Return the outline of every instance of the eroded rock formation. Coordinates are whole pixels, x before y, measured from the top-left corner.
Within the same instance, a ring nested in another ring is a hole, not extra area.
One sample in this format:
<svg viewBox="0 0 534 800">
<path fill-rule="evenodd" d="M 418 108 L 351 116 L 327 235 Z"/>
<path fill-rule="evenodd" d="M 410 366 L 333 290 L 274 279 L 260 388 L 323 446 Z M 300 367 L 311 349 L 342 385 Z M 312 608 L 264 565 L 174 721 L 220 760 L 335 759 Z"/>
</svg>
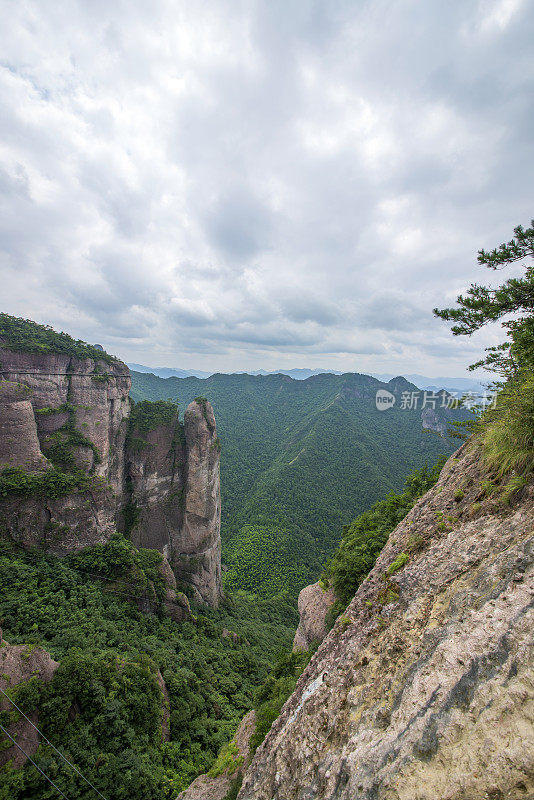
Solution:
<svg viewBox="0 0 534 800">
<path fill-rule="evenodd" d="M 2 639 L 0 630 L 0 687 L 4 692 L 11 688 L 34 678 L 38 678 L 43 681 L 50 681 L 59 665 L 43 648 L 23 645 L 10 645 Z M 32 725 L 38 726 L 38 713 L 36 711 L 29 715 L 30 723 L 16 713 L 17 720 L 7 724 L 6 729 L 11 737 L 20 744 L 28 755 L 32 756 L 37 749 L 40 739 L 38 732 Z M 10 747 L 10 739 L 0 732 L 2 748 L 0 746 L 0 768 L 11 761 L 14 768 L 20 767 L 26 761 L 26 757 L 13 743 Z M 1 694 L 0 699 L 0 711 L 13 712 L 13 705 Z"/>
<path fill-rule="evenodd" d="M 311 661 L 254 758 L 238 796 L 240 800 L 475 800 L 531 797 L 534 790 L 534 655 L 532 646 L 534 582 L 534 483 L 512 493 L 504 485 L 488 491 L 488 477 L 481 468 L 480 453 L 469 443 L 448 461 L 437 484 L 417 504 L 391 535 L 375 566 Z"/>
<path fill-rule="evenodd" d="M 220 527 L 221 510 L 220 487 L 220 447 L 216 432 L 215 419 L 211 405 L 205 399 L 190 403 L 185 413 L 184 420 L 187 458 L 186 465 L 185 504 L 182 534 L 180 538 L 180 547 L 174 549 L 172 565 L 177 578 L 190 582 L 207 602 L 215 606 L 220 596 L 221 572 L 221 550 Z"/>
<path fill-rule="evenodd" d="M 17 466 L 31 475 L 43 475 L 54 466 L 64 465 L 71 474 L 74 468 L 92 478 L 87 485 L 68 492 L 9 492 L 0 499 L 0 528 L 23 546 L 39 545 L 60 556 L 108 540 L 117 528 L 126 529 L 136 545 L 160 550 L 169 561 L 179 582 L 191 586 L 197 599 L 215 605 L 221 597 L 219 448 L 213 411 L 207 401 L 194 401 L 187 409 L 183 426 L 177 418 L 143 433 L 141 440 L 129 427 L 131 380 L 127 366 L 118 360 L 78 359 L 67 355 L 11 351 L 0 345 L 0 469 Z M 189 613 L 179 594 L 171 604 L 175 616 Z"/>
<path fill-rule="evenodd" d="M 327 613 L 335 601 L 335 593 L 330 589 L 324 589 L 318 581 L 317 583 L 304 587 L 299 594 L 298 601 L 298 607 L 300 619 L 293 643 L 293 650 L 308 650 L 314 645 L 321 643 L 327 634 Z"/>
</svg>

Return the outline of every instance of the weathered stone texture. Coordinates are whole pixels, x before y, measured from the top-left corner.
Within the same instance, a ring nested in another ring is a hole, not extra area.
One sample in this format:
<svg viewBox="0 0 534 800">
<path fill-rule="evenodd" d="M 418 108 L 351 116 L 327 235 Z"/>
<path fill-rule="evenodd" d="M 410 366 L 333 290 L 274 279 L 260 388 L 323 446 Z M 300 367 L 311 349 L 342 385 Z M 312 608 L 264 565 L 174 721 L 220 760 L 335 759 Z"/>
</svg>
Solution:
<svg viewBox="0 0 534 800">
<path fill-rule="evenodd" d="M 173 540 L 183 524 L 183 508 L 185 477 L 185 449 L 179 441 L 175 442 L 178 425 L 177 417 L 172 423 L 160 426 L 143 434 L 133 430 L 131 437 L 132 444 L 127 448 L 127 473 L 133 498 L 137 507 L 137 521 L 130 534 L 130 538 L 136 545 L 160 550 L 167 558 L 171 558 L 173 547 Z"/>
<path fill-rule="evenodd" d="M 139 436 L 133 431 L 127 454 L 127 473 L 130 483 L 131 499 L 136 505 L 137 521 L 129 534 L 137 546 L 156 548 L 164 554 L 171 564 L 178 581 L 191 587 L 197 600 L 216 606 L 221 598 L 220 482 L 219 465 L 220 457 L 213 411 L 209 403 L 193 401 L 186 410 L 183 429 L 177 419 Z"/>
<path fill-rule="evenodd" d="M 72 449 L 76 467 L 105 481 L 101 488 L 56 498 L 10 496 L 0 499 L 0 528 L 23 546 L 40 545 L 59 555 L 108 540 L 117 527 L 124 528 L 123 511 L 127 505 L 135 518 L 128 533 L 136 545 L 158 549 L 168 558 L 179 580 L 191 586 L 197 599 L 216 606 L 221 596 L 219 450 L 213 411 L 208 402 L 192 402 L 185 413 L 185 432 L 178 419 L 137 436 L 134 431 L 125 445 L 130 411 L 129 389 L 132 381 L 123 362 L 72 358 L 60 355 L 13 352 L 0 347 L 0 364 L 4 380 L 0 381 L 0 468 L 17 465 L 35 473 L 52 467 L 43 453 L 49 452 L 52 434 L 68 440 L 68 425 L 72 425 L 92 446 L 83 442 Z M 190 616 L 187 600 L 173 589 L 176 597 L 168 603 L 170 613 L 176 619 Z"/>
<path fill-rule="evenodd" d="M 31 471 L 41 471 L 46 469 L 49 465 L 41 450 L 33 408 L 30 399 L 31 392 L 25 385 L 11 381 L 0 380 L 0 469 L 7 467 L 22 467 Z"/>
<path fill-rule="evenodd" d="M 115 529 L 117 517 L 123 501 L 124 479 L 124 445 L 130 401 L 128 395 L 131 383 L 128 368 L 119 361 L 109 364 L 104 361 L 80 360 L 64 355 L 15 352 L 0 348 L 0 361 L 4 380 L 0 385 L 0 464 L 26 467 L 29 471 L 38 472 L 51 466 L 43 455 L 49 436 L 71 421 L 79 432 L 96 446 L 100 461 L 96 464 L 92 448 L 84 446 L 73 449 L 77 468 L 106 479 L 103 489 L 57 498 L 19 498 L 12 496 L 0 500 L 0 528 L 8 532 L 14 540 L 25 546 L 40 545 L 59 555 L 107 540 Z M 13 400 L 17 390 L 26 396 L 24 400 Z M 43 409 L 61 409 L 56 413 L 37 413 Z M 72 411 L 62 410 L 68 405 Z"/>
<path fill-rule="evenodd" d="M 527 798 L 534 792 L 534 678 L 533 659 L 534 541 L 534 486 L 532 482 L 507 505 L 501 490 L 485 493 L 479 452 L 467 444 L 448 462 L 437 485 L 425 495 L 392 534 L 370 575 L 311 661 L 251 764 L 238 800 L 465 800 Z M 403 568 L 388 577 L 387 569 L 402 551 L 411 556 Z"/>
<path fill-rule="evenodd" d="M 221 550 L 220 527 L 221 509 L 220 486 L 220 450 L 216 432 L 215 419 L 211 405 L 205 401 L 193 401 L 186 410 L 184 420 L 185 429 L 186 463 L 185 506 L 182 531 L 173 552 L 172 563 L 177 578 L 189 583 L 193 586 L 201 599 L 212 605 L 217 605 L 221 596 Z"/>
<path fill-rule="evenodd" d="M 309 650 L 312 645 L 321 643 L 327 634 L 326 618 L 328 611 L 335 602 L 335 593 L 330 589 L 323 589 L 318 581 L 317 583 L 304 587 L 299 594 L 298 601 L 298 607 L 300 619 L 293 643 L 293 650 Z"/>
</svg>

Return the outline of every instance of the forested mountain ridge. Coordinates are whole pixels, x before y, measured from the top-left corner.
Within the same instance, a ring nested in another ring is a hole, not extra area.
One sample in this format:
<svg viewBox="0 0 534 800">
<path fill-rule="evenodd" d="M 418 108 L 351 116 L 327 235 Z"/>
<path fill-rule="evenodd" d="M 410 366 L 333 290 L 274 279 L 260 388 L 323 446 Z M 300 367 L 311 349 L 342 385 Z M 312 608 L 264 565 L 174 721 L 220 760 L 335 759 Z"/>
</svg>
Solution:
<svg viewBox="0 0 534 800">
<path fill-rule="evenodd" d="M 286 587 L 295 592 L 320 573 L 322 563 L 331 555 L 341 536 L 343 526 L 390 491 L 399 491 L 408 472 L 453 451 L 455 445 L 435 432 L 423 429 L 423 425 L 442 426 L 453 418 L 466 418 L 467 412 L 441 408 L 443 396 L 422 410 L 424 393 L 399 376 L 386 384 L 368 375 L 349 373 L 341 375 L 321 374 L 300 382 L 282 374 L 261 376 L 216 374 L 206 379 L 188 378 L 165 378 L 132 372 L 132 398 L 137 399 L 178 398 L 181 408 L 198 395 L 205 396 L 214 406 L 222 447 L 223 559 L 228 566 L 226 586 L 259 590 L 268 595 Z M 395 405 L 384 412 L 376 409 L 376 393 L 381 390 L 395 395 Z M 411 397 L 417 398 L 417 407 L 409 408 Z"/>
</svg>

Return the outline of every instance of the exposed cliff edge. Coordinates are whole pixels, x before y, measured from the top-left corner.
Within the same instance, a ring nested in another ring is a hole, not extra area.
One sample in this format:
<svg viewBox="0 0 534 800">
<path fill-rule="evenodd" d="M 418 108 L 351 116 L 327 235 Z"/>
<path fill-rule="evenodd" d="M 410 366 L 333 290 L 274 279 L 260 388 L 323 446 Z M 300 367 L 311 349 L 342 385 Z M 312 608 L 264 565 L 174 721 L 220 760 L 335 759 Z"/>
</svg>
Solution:
<svg viewBox="0 0 534 800">
<path fill-rule="evenodd" d="M 125 364 L 103 353 L 101 358 L 78 358 L 66 353 L 12 351 L 0 336 L 0 469 L 3 473 L 3 487 L 0 498 L 0 530 L 25 547 L 37 545 L 59 556 L 107 541 L 117 529 L 125 531 L 137 546 L 158 549 L 169 561 L 178 581 L 192 588 L 195 598 L 215 606 L 221 598 L 219 448 L 213 411 L 206 400 L 193 401 L 186 411 L 184 424 L 179 422 L 176 406 L 164 403 L 166 416 L 143 428 L 141 423 L 130 424 L 130 374 Z"/>
<path fill-rule="evenodd" d="M 314 656 L 253 760 L 238 796 L 241 800 L 429 800 L 472 800 L 528 797 L 534 790 L 534 678 L 532 645 L 534 581 L 534 487 L 532 480 L 523 487 L 492 482 L 481 466 L 480 452 L 470 442 L 446 463 L 438 483 L 419 501 L 391 535 L 369 576 Z"/>
</svg>

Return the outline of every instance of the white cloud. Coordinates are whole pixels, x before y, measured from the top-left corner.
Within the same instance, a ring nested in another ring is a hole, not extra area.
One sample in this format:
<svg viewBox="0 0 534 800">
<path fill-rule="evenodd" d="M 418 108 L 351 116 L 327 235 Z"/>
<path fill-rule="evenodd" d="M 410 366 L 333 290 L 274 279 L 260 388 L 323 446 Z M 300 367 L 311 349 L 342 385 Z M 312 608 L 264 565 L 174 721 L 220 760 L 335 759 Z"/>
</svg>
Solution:
<svg viewBox="0 0 534 800">
<path fill-rule="evenodd" d="M 2 30 L 0 73 L 0 261 L 4 310 L 68 329 L 73 335 L 100 342 L 124 358 L 159 365 L 225 369 L 313 364 L 345 369 L 451 372 L 475 359 L 477 343 L 452 338 L 430 312 L 433 306 L 451 302 L 462 285 L 489 279 L 476 264 L 476 250 L 508 239 L 515 224 L 530 221 L 534 170 L 531 147 L 534 15 L 521 0 L 488 0 L 461 4 L 375 1 L 371 4 L 240 1 L 72 2 L 67 6 L 36 1 L 9 5 Z"/>
</svg>

